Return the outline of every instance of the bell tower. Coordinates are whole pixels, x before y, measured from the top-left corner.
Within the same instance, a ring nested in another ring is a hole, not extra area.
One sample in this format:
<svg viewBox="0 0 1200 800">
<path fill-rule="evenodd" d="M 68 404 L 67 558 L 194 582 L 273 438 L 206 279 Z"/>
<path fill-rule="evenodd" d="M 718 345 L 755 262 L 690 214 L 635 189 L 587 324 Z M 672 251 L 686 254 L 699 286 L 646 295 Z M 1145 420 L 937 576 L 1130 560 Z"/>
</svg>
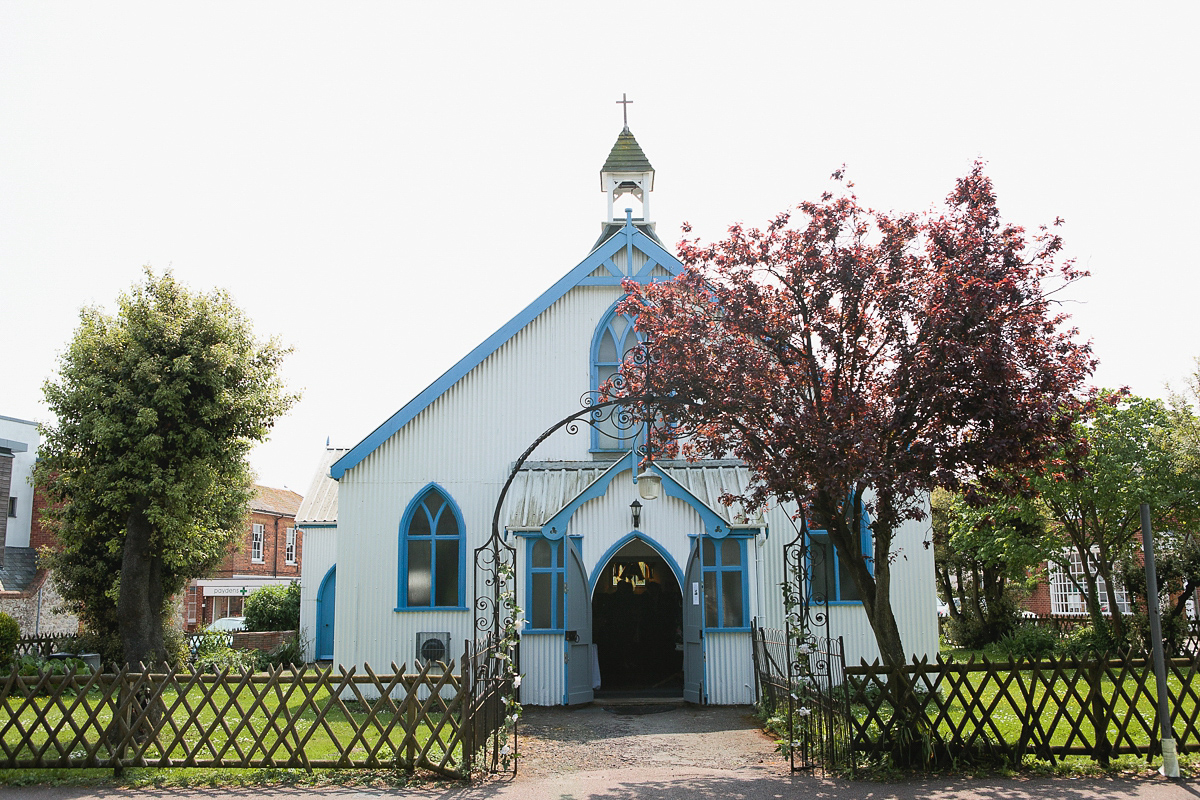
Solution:
<svg viewBox="0 0 1200 800">
<path fill-rule="evenodd" d="M 631 194 L 642 204 L 642 215 L 638 222 L 650 222 L 650 193 L 653 189 L 654 170 L 628 126 L 627 106 L 631 101 L 625 100 L 623 94 L 623 100 L 619 102 L 625 111 L 624 126 L 600 171 L 601 188 L 607 195 L 607 223 L 624 221 L 624 212 L 618 212 L 615 202 L 622 195 Z"/>
</svg>

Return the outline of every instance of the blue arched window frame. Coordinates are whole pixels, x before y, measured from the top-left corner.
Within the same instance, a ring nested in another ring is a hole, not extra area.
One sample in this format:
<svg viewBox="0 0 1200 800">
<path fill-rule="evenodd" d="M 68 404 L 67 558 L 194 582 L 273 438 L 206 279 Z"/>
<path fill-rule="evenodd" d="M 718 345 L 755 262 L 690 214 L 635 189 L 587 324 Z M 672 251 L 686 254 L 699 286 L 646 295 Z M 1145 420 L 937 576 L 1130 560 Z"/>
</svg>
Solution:
<svg viewBox="0 0 1200 800">
<path fill-rule="evenodd" d="M 465 610 L 465 527 L 460 509 L 448 492 L 435 483 L 431 483 L 416 494 L 403 514 L 399 531 L 397 598 L 396 611 L 432 610 Z M 410 544 L 429 542 L 430 561 L 429 568 L 429 604 L 410 604 Z M 449 548 L 440 548 L 436 545 L 454 542 L 453 551 L 457 560 L 456 589 L 452 598 L 442 598 L 444 602 L 439 603 L 438 570 L 437 565 L 440 549 L 444 558 Z M 454 534 L 439 533 L 446 514 L 451 514 L 455 527 Z M 435 505 L 428 501 L 439 498 L 442 503 Z M 427 526 L 429 533 L 425 535 L 423 526 Z"/>
<path fill-rule="evenodd" d="M 597 392 L 602 383 L 618 371 L 625 354 L 643 339 L 635 330 L 633 316 L 616 313 L 619 300 L 610 307 L 597 327 L 593 337 L 590 356 L 590 387 L 592 392 Z M 635 445 L 631 438 L 614 439 L 593 427 L 591 433 L 591 447 L 593 452 L 626 452 Z"/>
<path fill-rule="evenodd" d="M 811 550 L 824 545 L 828 560 L 821 562 L 826 571 L 823 583 L 832 583 L 832 591 L 827 593 L 825 600 L 829 605 L 850 604 L 862 604 L 861 598 L 846 596 L 857 591 L 849 575 L 844 573 L 841 562 L 841 555 L 829 536 L 828 531 L 823 529 L 810 529 L 807 534 L 810 553 L 808 564 L 810 593 L 813 586 L 814 559 Z M 863 508 L 861 518 L 859 537 L 860 553 L 864 554 L 869 573 L 874 576 L 873 541 L 868 512 Z"/>
</svg>

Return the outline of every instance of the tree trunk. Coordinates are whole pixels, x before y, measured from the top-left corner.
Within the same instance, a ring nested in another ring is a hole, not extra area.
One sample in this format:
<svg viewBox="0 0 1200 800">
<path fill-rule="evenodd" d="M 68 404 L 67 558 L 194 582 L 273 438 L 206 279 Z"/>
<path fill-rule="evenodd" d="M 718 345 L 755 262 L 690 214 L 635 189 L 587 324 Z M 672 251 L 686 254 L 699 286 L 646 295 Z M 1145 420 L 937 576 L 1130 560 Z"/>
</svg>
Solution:
<svg viewBox="0 0 1200 800">
<path fill-rule="evenodd" d="M 146 514 L 146 502 L 139 502 L 128 517 L 117 608 L 119 629 L 125 662 L 132 669 L 137 670 L 143 664 L 147 669 L 164 661 L 163 626 L 162 554 L 152 543 L 153 529 Z"/>
</svg>

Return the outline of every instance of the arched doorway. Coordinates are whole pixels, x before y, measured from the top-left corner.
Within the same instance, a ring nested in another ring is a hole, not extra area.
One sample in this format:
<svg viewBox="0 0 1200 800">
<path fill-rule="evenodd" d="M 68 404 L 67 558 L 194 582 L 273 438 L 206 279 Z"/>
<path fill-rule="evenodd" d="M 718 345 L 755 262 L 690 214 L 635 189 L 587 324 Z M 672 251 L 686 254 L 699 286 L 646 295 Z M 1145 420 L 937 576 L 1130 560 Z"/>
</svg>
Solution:
<svg viewBox="0 0 1200 800">
<path fill-rule="evenodd" d="M 676 573 L 661 552 L 641 538 L 634 537 L 616 551 L 598 573 L 592 595 L 592 637 L 596 645 L 600 676 L 599 696 L 610 693 L 656 696 L 683 696 L 682 597 Z"/>
<path fill-rule="evenodd" d="M 336 566 L 329 569 L 320 586 L 317 596 L 315 659 L 319 661 L 333 659 L 334 649 L 334 631 L 336 584 Z"/>
</svg>

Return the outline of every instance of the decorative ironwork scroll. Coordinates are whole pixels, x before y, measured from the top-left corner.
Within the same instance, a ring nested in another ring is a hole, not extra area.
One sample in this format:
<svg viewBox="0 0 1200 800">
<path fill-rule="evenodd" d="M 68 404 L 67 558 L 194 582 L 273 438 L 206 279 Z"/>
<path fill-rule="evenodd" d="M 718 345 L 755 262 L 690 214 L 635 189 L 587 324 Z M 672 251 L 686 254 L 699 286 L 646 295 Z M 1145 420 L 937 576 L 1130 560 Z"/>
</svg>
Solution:
<svg viewBox="0 0 1200 800">
<path fill-rule="evenodd" d="M 787 698 L 788 754 L 792 771 L 836 765 L 844 759 L 848 746 L 848 730 L 844 699 L 839 699 L 833 690 L 843 682 L 845 664 L 842 640 L 831 638 L 828 589 L 835 585 L 833 570 L 837 568 L 829 543 L 814 547 L 804 516 L 795 539 L 784 545 L 785 580 L 782 586 L 785 609 L 786 666 L 789 689 Z"/>
<path fill-rule="evenodd" d="M 492 649 L 492 656 L 476 664 L 475 681 L 494 684 L 498 679 L 493 660 L 507 665 L 504 679 L 509 687 L 511 716 L 508 722 L 493 730 L 487 745 L 492 755 L 491 764 L 512 762 L 515 775 L 516 759 L 503 758 L 515 753 L 516 723 L 520 713 L 515 691 L 520 682 L 518 637 L 517 632 L 523 623 L 517 597 L 516 549 L 505 541 L 499 521 L 507 494 L 515 478 L 532 453 L 551 435 L 561 430 L 573 435 L 587 426 L 616 441 L 643 441 L 635 450 L 643 459 L 652 457 L 656 443 L 683 436 L 683 427 L 672 412 L 680 403 L 678 398 L 647 392 L 629 395 L 625 369 L 635 370 L 646 376 L 655 359 L 647 342 L 626 352 L 621 371 L 598 390 L 585 393 L 580 400 L 580 409 L 555 423 L 533 441 L 515 462 L 496 501 L 489 538 L 474 551 L 474 636 L 482 650 Z"/>
</svg>

